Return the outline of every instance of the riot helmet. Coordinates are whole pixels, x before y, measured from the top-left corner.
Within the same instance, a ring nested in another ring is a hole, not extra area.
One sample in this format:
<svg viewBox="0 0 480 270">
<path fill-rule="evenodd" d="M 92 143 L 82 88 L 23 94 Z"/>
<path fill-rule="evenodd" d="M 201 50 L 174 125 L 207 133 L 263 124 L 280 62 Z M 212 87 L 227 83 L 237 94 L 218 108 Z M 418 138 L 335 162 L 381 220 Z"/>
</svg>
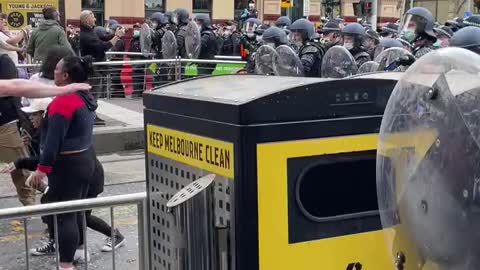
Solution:
<svg viewBox="0 0 480 270">
<path fill-rule="evenodd" d="M 445 24 L 445 26 L 447 26 L 451 28 L 453 32 L 455 32 L 459 30 L 463 27 L 464 27 L 464 20 L 463 18 L 459 18 L 457 17 L 452 20 L 448 20 Z"/>
<path fill-rule="evenodd" d="M 381 29 L 380 36 L 384 37 L 395 38 L 398 34 L 398 24 L 392 23 L 386 23 Z"/>
<path fill-rule="evenodd" d="M 380 38 L 377 32 L 373 30 L 369 29 L 367 31 L 366 29 L 366 34 L 362 44 L 363 47 L 366 48 L 371 49 L 378 45 L 380 41 Z"/>
<path fill-rule="evenodd" d="M 351 50 L 355 48 L 360 48 L 362 45 L 366 34 L 365 30 L 362 25 L 361 25 L 357 23 L 354 23 L 347 25 L 342 31 L 344 46 L 347 50 Z"/>
<path fill-rule="evenodd" d="M 211 21 L 210 16 L 209 14 L 202 13 L 200 14 L 196 14 L 195 16 L 195 20 L 199 26 L 202 30 L 205 29 L 212 29 Z"/>
<path fill-rule="evenodd" d="M 168 22 L 167 18 L 160 12 L 156 12 L 151 15 L 150 19 L 152 23 L 152 27 L 155 31 L 156 30 L 167 24 Z"/>
<path fill-rule="evenodd" d="M 390 48 L 404 48 L 404 46 L 398 39 L 388 38 L 382 38 L 377 46 L 375 50 L 374 57 L 375 60 L 379 54 L 386 50 Z"/>
<path fill-rule="evenodd" d="M 279 47 L 277 46 L 288 44 L 288 38 L 284 30 L 277 27 L 270 27 L 263 33 L 262 38 L 264 44 L 272 46 L 274 48 Z"/>
<path fill-rule="evenodd" d="M 246 20 L 244 26 L 244 31 L 246 35 L 250 38 L 254 38 L 256 29 L 262 25 L 262 23 L 259 19 L 255 18 L 250 18 Z"/>
<path fill-rule="evenodd" d="M 173 13 L 174 12 L 168 11 L 166 12 L 164 13 L 166 14 L 164 14 L 168 22 L 168 23 L 173 24 L 175 24 L 175 17 Z"/>
<path fill-rule="evenodd" d="M 417 40 L 424 39 L 429 39 L 432 43 L 436 41 L 436 36 L 433 30 L 434 28 L 434 19 L 432 13 L 428 9 L 421 7 L 416 7 L 409 10 L 405 15 L 399 28 L 400 34 L 403 38 L 412 43 L 416 42 Z"/>
<path fill-rule="evenodd" d="M 434 46 L 438 48 L 444 48 L 449 47 L 450 41 L 453 35 L 453 32 L 449 27 L 445 26 L 441 26 L 443 27 L 435 28 L 434 31 L 437 37 L 437 41 Z"/>
<path fill-rule="evenodd" d="M 480 27 L 468 26 L 457 31 L 453 36 L 450 41 L 450 46 L 454 47 L 458 47 L 470 50 L 478 54 L 480 54 Z"/>
<path fill-rule="evenodd" d="M 325 43 L 328 47 L 331 47 L 337 45 L 342 44 L 342 40 L 341 31 L 339 24 L 336 20 L 331 20 L 325 24 L 320 31 L 323 35 L 323 39 Z"/>
<path fill-rule="evenodd" d="M 174 13 L 175 14 L 176 22 L 179 25 L 185 25 L 189 23 L 189 20 L 190 14 L 188 11 L 188 10 L 181 8 L 177 9 L 176 9 Z"/>
<path fill-rule="evenodd" d="M 281 17 L 280 17 L 276 20 L 275 25 L 277 27 L 285 29 L 289 28 L 292 22 L 291 23 L 291 19 L 287 16 L 283 16 Z"/>
<path fill-rule="evenodd" d="M 312 23 L 306 19 L 298 19 L 290 26 L 292 42 L 297 45 L 299 45 L 314 38 L 315 31 L 313 23 Z"/>
</svg>

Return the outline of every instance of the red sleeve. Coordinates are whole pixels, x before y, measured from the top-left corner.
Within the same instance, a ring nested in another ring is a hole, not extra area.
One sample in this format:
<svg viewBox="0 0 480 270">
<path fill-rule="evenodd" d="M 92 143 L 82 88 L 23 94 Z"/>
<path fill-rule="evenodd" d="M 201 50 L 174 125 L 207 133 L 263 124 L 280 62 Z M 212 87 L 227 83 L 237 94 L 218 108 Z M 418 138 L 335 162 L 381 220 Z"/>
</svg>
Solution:
<svg viewBox="0 0 480 270">
<path fill-rule="evenodd" d="M 59 152 L 60 152 L 72 118 L 76 111 L 85 105 L 84 101 L 78 95 L 70 95 L 68 96 L 63 96 L 55 98 L 50 105 L 48 109 L 48 127 L 43 151 L 40 157 L 40 161 L 37 169 L 47 174 L 51 173 L 53 169 L 53 165 Z"/>
</svg>

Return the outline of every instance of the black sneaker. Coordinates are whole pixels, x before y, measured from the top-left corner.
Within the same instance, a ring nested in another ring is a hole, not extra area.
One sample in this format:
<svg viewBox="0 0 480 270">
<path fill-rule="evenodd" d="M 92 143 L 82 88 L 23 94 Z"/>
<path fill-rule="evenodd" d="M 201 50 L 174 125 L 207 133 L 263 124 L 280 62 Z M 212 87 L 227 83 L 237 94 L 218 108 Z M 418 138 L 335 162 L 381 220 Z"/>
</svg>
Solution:
<svg viewBox="0 0 480 270">
<path fill-rule="evenodd" d="M 33 256 L 47 256 L 54 255 L 55 253 L 55 244 L 54 240 L 49 240 L 44 246 L 33 249 L 30 250 L 30 254 Z"/>
<path fill-rule="evenodd" d="M 105 126 L 106 124 L 105 120 L 102 119 L 97 115 L 95 119 L 94 124 L 96 126 Z"/>
<path fill-rule="evenodd" d="M 124 236 L 117 230 L 115 230 L 115 249 L 117 249 L 121 247 L 125 244 L 126 240 Z M 111 237 L 107 237 L 109 238 L 106 238 L 105 243 L 101 250 L 104 252 L 111 252 L 112 250 L 113 242 Z"/>
</svg>

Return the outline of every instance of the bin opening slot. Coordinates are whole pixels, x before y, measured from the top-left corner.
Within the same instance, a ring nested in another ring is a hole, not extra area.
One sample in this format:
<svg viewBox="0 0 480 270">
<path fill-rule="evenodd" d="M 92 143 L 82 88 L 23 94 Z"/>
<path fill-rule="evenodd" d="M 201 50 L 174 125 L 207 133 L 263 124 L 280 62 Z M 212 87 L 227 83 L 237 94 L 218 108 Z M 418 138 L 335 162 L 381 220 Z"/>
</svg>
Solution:
<svg viewBox="0 0 480 270">
<path fill-rule="evenodd" d="M 296 198 L 297 204 L 303 214 L 312 220 L 319 222 L 325 221 L 326 222 L 342 219 L 348 219 L 367 216 L 378 215 L 378 208 L 376 182 L 376 151 L 368 151 L 335 155 L 331 156 L 327 155 L 304 169 L 297 179 L 296 188 Z"/>
</svg>

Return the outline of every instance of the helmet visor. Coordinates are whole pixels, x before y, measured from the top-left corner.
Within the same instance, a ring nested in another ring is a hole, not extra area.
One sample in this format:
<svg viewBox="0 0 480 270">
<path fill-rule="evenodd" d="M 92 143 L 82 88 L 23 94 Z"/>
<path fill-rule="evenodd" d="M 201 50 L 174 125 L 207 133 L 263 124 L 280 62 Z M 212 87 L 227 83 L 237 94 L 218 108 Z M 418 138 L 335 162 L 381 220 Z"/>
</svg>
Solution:
<svg viewBox="0 0 480 270">
<path fill-rule="evenodd" d="M 244 31 L 247 33 L 254 33 L 257 28 L 258 28 L 258 24 L 251 22 L 247 22 L 244 27 Z"/>
<path fill-rule="evenodd" d="M 409 32 L 413 32 L 417 34 L 425 31 L 425 29 L 427 22 L 425 18 L 420 17 L 416 15 L 407 14 L 402 21 L 402 22 L 399 28 L 401 33 Z"/>
</svg>

